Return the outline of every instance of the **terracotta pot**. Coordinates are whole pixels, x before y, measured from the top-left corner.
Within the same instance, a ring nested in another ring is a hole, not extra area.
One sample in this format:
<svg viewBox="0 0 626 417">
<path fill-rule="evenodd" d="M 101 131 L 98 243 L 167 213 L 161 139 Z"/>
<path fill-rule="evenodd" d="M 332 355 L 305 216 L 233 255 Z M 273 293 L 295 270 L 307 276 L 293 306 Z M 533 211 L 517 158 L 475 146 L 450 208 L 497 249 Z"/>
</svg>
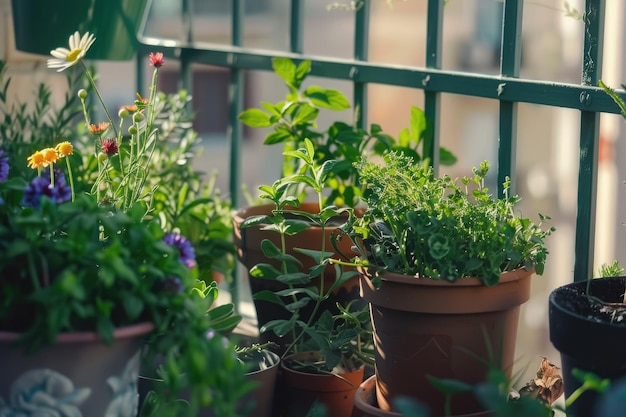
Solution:
<svg viewBox="0 0 626 417">
<path fill-rule="evenodd" d="M 326 408 L 326 417 L 345 417 L 351 415 L 354 404 L 354 395 L 363 380 L 364 374 L 364 366 L 352 372 L 339 375 L 327 374 L 312 374 L 291 369 L 287 365 L 290 359 L 296 359 L 302 361 L 319 359 L 319 354 L 315 352 L 302 352 L 285 357 L 281 363 L 281 369 L 280 386 L 276 400 L 277 415 L 284 417 L 300 417 L 305 416 L 313 404 L 317 402 Z"/>
<path fill-rule="evenodd" d="M 26 52 L 44 55 L 49 55 L 50 51 L 58 47 L 68 48 L 68 37 L 78 30 L 82 35 L 87 31 L 95 35 L 96 41 L 89 50 L 87 59 L 128 60 L 132 58 L 138 45 L 137 35 L 141 30 L 145 13 L 149 6 L 151 0 L 84 0 L 80 1 L 70 0 L 12 0 L 13 19 L 16 49 Z M 55 30 L 40 30 L 44 27 L 53 27 Z"/>
<path fill-rule="evenodd" d="M 402 414 L 395 412 L 382 410 L 377 406 L 376 395 L 376 376 L 374 375 L 363 382 L 355 394 L 354 405 L 354 410 L 351 417 L 401 417 Z M 489 417 L 490 413 L 486 411 L 476 413 L 460 415 L 456 415 L 453 417 Z"/>
<path fill-rule="evenodd" d="M 393 411 L 393 399 L 402 396 L 415 398 L 428 405 L 435 415 L 443 414 L 445 396 L 428 381 L 427 376 L 460 380 L 470 384 L 476 384 L 487 380 L 488 363 L 503 370 L 510 376 L 513 364 L 520 305 L 529 299 L 530 293 L 530 280 L 532 272 L 519 270 L 503 274 L 499 284 L 491 287 L 484 286 L 479 278 L 465 278 L 453 283 L 441 280 L 423 279 L 390 273 L 383 274 L 381 289 L 374 289 L 367 270 L 361 270 L 361 295 L 370 305 L 376 351 L 376 392 L 378 404 L 382 410 Z M 458 394 L 452 398 L 452 414 L 463 414 L 484 411 L 471 394 Z"/>
<path fill-rule="evenodd" d="M 279 264 L 265 257 L 261 250 L 261 242 L 265 239 L 271 240 L 277 247 L 281 247 L 278 233 L 270 231 L 261 230 L 262 226 L 257 226 L 241 229 L 240 224 L 247 218 L 251 216 L 271 214 L 274 204 L 269 204 L 242 209 L 236 212 L 233 218 L 234 226 L 234 242 L 238 248 L 237 253 L 238 259 L 248 270 L 260 263 L 269 263 L 278 268 Z M 307 271 L 315 265 L 312 259 L 300 253 L 295 252 L 292 248 L 300 248 L 316 250 L 321 250 L 322 230 L 318 227 L 312 227 L 295 235 L 286 237 L 287 252 L 297 258 L 303 265 L 303 271 Z M 338 313 L 336 306 L 337 301 L 343 305 L 353 300 L 359 300 L 359 292 L 358 275 L 354 277 L 334 291 L 333 295 L 323 302 L 319 311 L 329 310 L 334 313 Z M 254 299 L 254 303 L 257 315 L 257 320 L 259 328 L 271 320 L 282 319 L 288 319 L 292 316 L 281 306 L 267 301 Z M 263 290 L 278 291 L 285 289 L 285 285 L 277 281 L 260 279 L 249 277 L 251 291 L 253 295 Z M 326 251 L 333 251 L 331 236 L 338 233 L 337 228 L 344 221 L 338 221 L 336 225 L 325 228 Z M 336 277 L 333 266 L 327 266 L 324 275 L 324 288 L 329 288 L 334 282 Z M 339 242 L 340 249 L 344 254 L 352 256 L 351 240 L 346 237 Z M 272 341 L 281 346 L 287 344 L 285 339 L 278 339 L 275 335 L 266 333 L 261 335 L 262 342 Z M 318 211 L 318 204 L 304 203 L 299 209 L 313 213 Z M 306 321 L 310 316 L 313 306 L 311 302 L 308 306 L 302 309 L 300 319 Z M 320 287 L 320 278 L 313 280 L 313 284 Z"/>
<path fill-rule="evenodd" d="M 552 291 L 549 298 L 549 323 L 550 339 L 555 348 L 560 352 L 562 374 L 566 399 L 583 383 L 572 375 L 572 369 L 578 369 L 585 372 L 591 372 L 602 378 L 615 382 L 622 377 L 626 377 L 626 357 L 623 350 L 626 345 L 626 323 L 623 316 L 615 318 L 610 310 L 586 296 L 587 281 L 582 281 L 565 285 Z M 621 303 L 626 284 L 626 277 L 592 279 L 590 283 L 590 294 L 606 302 Z M 596 392 L 587 390 L 566 410 L 574 416 L 601 416 L 595 409 L 598 396 Z"/>
<path fill-rule="evenodd" d="M 121 417 L 136 417 L 138 404 L 137 379 L 140 360 L 140 353 L 144 338 L 154 327 L 150 322 L 116 329 L 112 345 L 106 345 L 97 333 L 65 333 L 58 336 L 55 346 L 45 347 L 31 355 L 25 354 L 21 348 L 14 343 L 21 335 L 14 333 L 0 332 L 0 358 L 2 358 L 2 370 L 0 374 L 0 415 L 30 415 L 36 410 L 43 415 L 77 415 L 95 417 L 101 417 L 113 415 Z"/>
<path fill-rule="evenodd" d="M 268 360 L 265 366 L 261 369 L 247 373 L 246 376 L 247 379 L 256 383 L 256 387 L 242 399 L 242 403 L 252 405 L 254 411 L 251 415 L 262 417 L 273 417 L 273 401 L 275 392 L 276 382 L 280 361 L 280 357 L 276 354 L 270 351 L 264 351 Z"/>
</svg>

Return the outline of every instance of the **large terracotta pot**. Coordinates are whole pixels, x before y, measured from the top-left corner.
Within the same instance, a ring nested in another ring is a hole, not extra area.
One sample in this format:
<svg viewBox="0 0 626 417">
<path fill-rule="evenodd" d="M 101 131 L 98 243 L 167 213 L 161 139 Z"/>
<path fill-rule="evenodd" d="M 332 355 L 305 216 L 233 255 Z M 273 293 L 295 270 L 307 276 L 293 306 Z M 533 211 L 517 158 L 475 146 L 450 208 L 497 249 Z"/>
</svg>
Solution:
<svg viewBox="0 0 626 417">
<path fill-rule="evenodd" d="M 617 311 L 617 316 L 612 315 L 616 310 L 607 307 L 587 296 L 587 280 L 568 284 L 553 290 L 549 298 L 549 329 L 551 342 L 560 353 L 565 396 L 568 397 L 583 383 L 571 374 L 573 369 L 578 369 L 584 372 L 591 372 L 601 378 L 616 382 L 621 378 L 626 377 L 626 356 L 623 351 L 626 344 L 626 325 L 624 313 Z M 606 302 L 621 303 L 626 285 L 626 277 L 592 279 L 589 283 L 589 294 Z M 595 416 L 604 416 L 596 409 L 599 396 L 595 391 L 587 390 L 566 410 L 574 417 Z"/>
<path fill-rule="evenodd" d="M 286 356 L 281 363 L 280 389 L 277 393 L 276 403 L 277 415 L 284 417 L 301 417 L 306 415 L 315 402 L 326 407 L 326 417 L 346 417 L 352 414 L 354 403 L 354 395 L 364 378 L 364 365 L 355 371 L 339 375 L 329 374 L 315 374 L 303 372 L 292 369 L 288 366 L 289 361 L 294 359 L 299 361 L 318 360 L 320 355 L 316 352 L 302 352 Z"/>
<path fill-rule="evenodd" d="M 68 37 L 76 31 L 80 31 L 81 35 L 87 31 L 94 34 L 97 39 L 88 52 L 87 59 L 128 60 L 132 58 L 138 45 L 137 35 L 141 30 L 145 13 L 151 0 L 18 0 L 12 0 L 13 19 L 16 49 L 26 52 L 44 55 L 49 55 L 50 51 L 58 47 L 68 47 Z"/>
<path fill-rule="evenodd" d="M 141 351 L 145 335 L 155 328 L 150 322 L 116 329 L 112 345 L 105 344 L 97 333 L 64 333 L 59 336 L 55 345 L 43 348 L 30 356 L 14 343 L 21 335 L 14 333 L 0 332 L 0 356 L 2 363 L 0 374 L 0 415 L 50 415 L 104 417 L 133 417 L 137 415 L 138 399 L 137 382 Z"/>
<path fill-rule="evenodd" d="M 378 405 L 382 410 L 395 411 L 392 404 L 395 398 L 402 396 L 415 398 L 428 405 L 435 415 L 443 415 L 445 396 L 428 381 L 427 376 L 459 380 L 473 385 L 487 380 L 488 363 L 503 370 L 510 376 L 514 361 L 515 345 L 519 314 L 519 306 L 529 299 L 531 271 L 519 270 L 503 274 L 499 284 L 491 287 L 484 286 L 479 278 L 465 278 L 453 283 L 441 280 L 423 279 L 391 273 L 383 273 L 381 288 L 375 289 L 370 279 L 370 270 L 361 270 L 361 295 L 370 305 L 376 351 L 376 393 Z M 460 415 L 484 411 L 471 394 L 458 394 L 452 398 L 452 413 Z"/>
<path fill-rule="evenodd" d="M 260 263 L 269 263 L 278 268 L 279 264 L 265 257 L 261 250 L 261 242 L 265 239 L 271 240 L 277 247 L 281 247 L 278 233 L 271 231 L 262 230 L 262 226 L 257 226 L 241 229 L 240 225 L 247 217 L 259 215 L 270 215 L 275 205 L 269 204 L 241 209 L 234 214 L 234 241 L 238 249 L 237 254 L 238 259 L 248 270 Z M 312 259 L 300 253 L 295 252 L 293 248 L 321 250 L 322 230 L 318 227 L 312 227 L 295 235 L 286 237 L 287 252 L 297 258 L 303 265 L 303 271 L 307 271 L 315 265 Z M 337 314 L 336 302 L 344 305 L 353 300 L 359 300 L 359 290 L 358 275 L 354 277 L 335 290 L 332 296 L 323 302 L 319 311 L 329 310 Z M 281 306 L 267 301 L 254 299 L 259 329 L 270 320 L 281 319 L 289 319 L 291 315 Z M 262 290 L 279 291 L 285 289 L 285 285 L 277 281 L 260 279 L 249 277 L 250 288 L 253 295 Z M 341 225 L 344 219 L 338 219 L 337 224 L 327 227 L 324 232 L 326 251 L 334 251 L 331 242 L 331 236 L 338 233 L 337 226 Z M 324 288 L 329 288 L 336 278 L 333 266 L 327 266 L 324 275 Z M 351 240 L 345 237 L 339 241 L 340 250 L 347 255 L 352 255 Z M 272 334 L 261 334 L 262 341 L 272 341 L 280 345 L 284 345 L 286 340 L 279 340 Z M 300 310 L 300 319 L 305 321 L 311 316 L 312 302 L 306 307 Z M 318 204 L 308 203 L 303 203 L 299 209 L 313 213 L 318 211 Z M 316 278 L 312 284 L 320 286 L 320 279 Z"/>
</svg>

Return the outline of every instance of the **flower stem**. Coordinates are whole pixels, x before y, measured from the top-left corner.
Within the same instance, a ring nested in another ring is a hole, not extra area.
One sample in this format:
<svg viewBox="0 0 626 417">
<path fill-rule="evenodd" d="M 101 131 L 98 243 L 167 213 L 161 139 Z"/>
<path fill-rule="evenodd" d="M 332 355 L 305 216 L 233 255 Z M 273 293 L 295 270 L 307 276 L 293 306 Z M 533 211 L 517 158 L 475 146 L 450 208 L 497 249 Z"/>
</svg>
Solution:
<svg viewBox="0 0 626 417">
<path fill-rule="evenodd" d="M 100 102 L 110 124 L 110 125 L 114 130 L 115 136 L 117 136 L 117 131 L 116 127 L 113 123 L 112 117 L 111 116 L 106 105 L 105 104 L 103 99 L 92 75 L 83 60 L 81 60 L 81 64 L 83 67 L 84 71 L 88 78 L 90 83 L 92 86 Z"/>
</svg>

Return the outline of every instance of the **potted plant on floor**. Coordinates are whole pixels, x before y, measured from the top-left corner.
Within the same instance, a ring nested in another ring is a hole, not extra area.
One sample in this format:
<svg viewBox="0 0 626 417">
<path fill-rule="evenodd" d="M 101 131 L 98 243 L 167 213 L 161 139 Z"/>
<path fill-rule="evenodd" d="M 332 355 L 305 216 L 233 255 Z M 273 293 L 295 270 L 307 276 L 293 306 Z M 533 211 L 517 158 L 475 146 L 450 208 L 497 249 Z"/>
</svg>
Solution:
<svg viewBox="0 0 626 417">
<path fill-rule="evenodd" d="M 566 397 L 570 397 L 584 383 L 575 376 L 575 372 L 590 372 L 602 379 L 614 381 L 626 375 L 626 362 L 621 354 L 620 343 L 626 341 L 626 327 L 622 319 L 626 308 L 623 296 L 626 285 L 626 278 L 622 276 L 624 271 L 617 263 L 603 267 L 599 272 L 600 278 L 591 278 L 585 281 L 574 282 L 560 287 L 552 291 L 549 298 L 549 319 L 550 339 L 555 348 L 561 353 L 561 359 Z M 575 416 L 594 416 L 594 407 L 598 396 L 596 392 L 587 391 L 568 407 L 568 412 Z M 600 86 L 615 101 L 624 117 L 626 117 L 626 105 L 619 95 L 600 80 Z"/>
<path fill-rule="evenodd" d="M 304 86 L 311 68 L 311 61 L 303 61 L 298 64 L 287 58 L 274 58 L 272 62 L 274 71 L 286 84 L 288 92 L 284 100 L 274 104 L 264 102 L 261 108 L 246 109 L 239 118 L 245 125 L 255 128 L 271 128 L 271 132 L 265 137 L 265 145 L 283 145 L 283 159 L 280 176 L 284 178 L 297 174 L 304 168 L 302 160 L 292 155 L 295 150 L 303 148 L 306 140 L 313 142 L 316 162 L 320 165 L 332 160 L 333 164 L 326 167 L 323 198 L 316 202 L 308 202 L 302 191 L 306 184 L 292 185 L 286 191 L 291 201 L 284 195 L 285 204 L 279 208 L 286 211 L 298 199 L 298 210 L 317 215 L 323 206 L 352 207 L 358 204 L 362 189 L 354 164 L 364 154 L 380 155 L 389 150 L 396 150 L 420 160 L 418 149 L 423 140 L 429 138 L 430 128 L 423 112 L 415 106 L 411 110 L 411 128 L 402 130 L 397 140 L 385 133 L 379 125 L 373 123 L 368 130 L 357 127 L 358 109 L 354 113 L 354 125 L 337 120 L 324 129 L 318 126 L 318 119 L 322 110 L 340 112 L 349 109 L 349 102 L 342 92 L 313 85 Z M 275 205 L 271 201 L 265 204 L 255 205 L 239 209 L 234 216 L 234 233 L 238 259 L 248 270 L 257 264 L 268 261 L 260 249 L 263 239 L 276 239 L 277 235 L 268 231 L 261 222 L 256 226 L 243 229 L 239 226 L 248 218 L 264 218 L 270 225 Z M 302 262 L 306 270 L 316 264 L 312 259 L 290 249 L 296 247 L 320 251 L 321 231 L 318 225 L 301 223 L 296 237 L 288 233 L 284 236 L 288 253 Z M 358 283 L 355 277 L 336 289 L 335 293 L 324 303 L 323 308 L 338 311 L 334 308 L 335 302 L 345 302 L 358 297 Z M 261 299 L 255 299 L 259 327 L 271 320 L 280 316 L 281 310 Z M 253 294 L 264 289 L 275 291 L 282 287 L 276 283 L 270 283 L 250 277 L 250 285 Z M 324 246 L 330 247 L 331 237 L 337 234 L 336 226 L 344 221 L 326 223 Z M 453 164 L 455 157 L 445 149 L 441 149 L 442 164 Z M 346 238 L 340 244 L 342 253 L 350 253 L 350 242 Z M 326 277 L 332 281 L 333 269 L 327 268 Z M 274 240 L 275 245 L 280 246 L 280 241 Z"/>
<path fill-rule="evenodd" d="M 417 398 L 428 404 L 435 415 L 443 413 L 444 396 L 429 382 L 429 377 L 456 379 L 472 384 L 485 380 L 489 363 L 510 373 L 513 363 L 519 306 L 530 297 L 530 278 L 533 272 L 542 273 L 547 254 L 544 240 L 552 231 L 516 215 L 514 209 L 519 197 L 508 195 L 508 184 L 504 183 L 504 198 L 494 199 L 484 184 L 488 169 L 487 161 L 474 170 L 473 177 L 463 178 L 460 184 L 447 176 L 436 178 L 431 168 L 393 151 L 385 156 L 382 164 L 364 160 L 357 164 L 361 180 L 368 187 L 363 196 L 368 208 L 361 218 L 352 218 L 342 229 L 351 235 L 360 253 L 356 263 L 361 265 L 361 295 L 370 305 L 376 345 L 376 382 L 378 405 L 383 410 L 394 410 L 393 401 L 402 395 Z M 482 411 L 470 396 L 459 395 L 452 400 L 452 414 Z"/>
<path fill-rule="evenodd" d="M 157 133 L 151 129 L 153 101 L 148 100 L 131 124 L 131 138 L 106 138 L 104 124 L 90 125 L 90 133 L 98 134 L 94 164 L 77 170 L 78 150 L 68 141 L 54 142 L 72 118 L 60 117 L 61 125 L 50 126 L 45 148 L 39 148 L 42 132 L 9 143 L 11 153 L 0 151 L 0 218 L 2 291 L 0 295 L 0 330 L 3 358 L 9 365 L 3 370 L 0 385 L 0 409 L 2 413 L 55 413 L 60 410 L 69 415 L 106 415 L 135 416 L 138 407 L 137 376 L 142 347 L 146 358 L 163 357 L 162 375 L 166 383 L 161 398 L 172 399 L 187 383 L 191 388 L 190 416 L 199 406 L 210 405 L 221 410 L 223 415 L 234 415 L 237 400 L 247 389 L 241 368 L 234 357 L 234 347 L 223 343 L 222 338 L 206 338 L 215 323 L 228 327 L 233 325 L 232 305 L 213 309 L 214 293 L 202 282 L 195 280 L 194 250 L 184 236 L 164 229 L 158 219 L 148 215 L 147 194 L 141 186 L 149 148 L 139 147 L 136 142 L 150 143 Z M 94 40 L 88 33 L 81 37 L 77 32 L 70 42 L 69 58 L 62 62 L 59 57 L 50 64 L 64 69 L 80 62 Z M 12 119 L 20 119 L 20 112 L 28 111 L 26 106 L 15 106 L 10 111 Z M 90 171 L 94 168 L 99 184 L 91 195 Z M 31 169 L 29 173 L 14 168 L 27 163 Z M 78 96 L 83 105 L 88 92 L 81 91 Z M 132 178 L 115 174 L 122 167 Z M 118 154 L 124 155 L 116 166 L 113 161 Z M 3 125 L 2 134 L 15 132 Z M 83 353 L 82 347 L 93 349 L 92 353 Z M 163 61 L 150 57 L 155 66 Z M 40 89 L 39 100 L 47 97 Z"/>
<path fill-rule="evenodd" d="M 266 228 L 279 236 L 280 246 L 275 245 L 271 239 L 262 240 L 261 246 L 264 256 L 272 262 L 262 262 L 251 268 L 250 273 L 252 278 L 282 283 L 285 287 L 278 290 L 262 290 L 254 296 L 275 305 L 286 312 L 286 318 L 279 318 L 268 322 L 261 329 L 262 333 L 273 332 L 281 344 L 283 384 L 276 392 L 280 393 L 276 413 L 286 417 L 303 415 L 316 401 L 326 407 L 330 416 L 342 416 L 350 413 L 352 409 L 352 398 L 363 377 L 364 370 L 363 363 L 370 359 L 367 348 L 371 340 L 368 312 L 354 301 L 345 305 L 337 304 L 335 313 L 323 308 L 323 302 L 329 298 L 334 290 L 357 274 L 354 270 L 345 270 L 337 265 L 333 266 L 332 280 L 326 279 L 328 261 L 334 254 L 324 243 L 324 230 L 327 224 L 347 209 L 338 209 L 334 206 L 326 206 L 317 214 L 297 210 L 299 201 L 289 198 L 288 187 L 305 184 L 313 190 L 320 201 L 326 177 L 334 161 L 327 161 L 318 167 L 314 158 L 315 152 L 312 142 L 307 140 L 303 148 L 290 152 L 291 156 L 302 161 L 305 168 L 299 173 L 277 181 L 271 186 L 260 187 L 275 204 L 276 208 L 271 219 L 261 218 L 255 220 L 265 223 L 271 222 Z M 309 268 L 287 252 L 284 237 L 288 234 L 297 235 L 299 230 L 309 227 L 310 222 L 321 228 L 320 250 L 295 247 L 294 251 L 309 257 L 314 265 Z M 255 219 L 250 219 L 241 226 L 248 227 L 254 225 Z M 340 406 L 333 403 L 335 398 L 340 399 Z M 291 205 L 288 211 L 284 209 L 287 204 Z M 314 285 L 316 278 L 320 284 Z"/>
</svg>

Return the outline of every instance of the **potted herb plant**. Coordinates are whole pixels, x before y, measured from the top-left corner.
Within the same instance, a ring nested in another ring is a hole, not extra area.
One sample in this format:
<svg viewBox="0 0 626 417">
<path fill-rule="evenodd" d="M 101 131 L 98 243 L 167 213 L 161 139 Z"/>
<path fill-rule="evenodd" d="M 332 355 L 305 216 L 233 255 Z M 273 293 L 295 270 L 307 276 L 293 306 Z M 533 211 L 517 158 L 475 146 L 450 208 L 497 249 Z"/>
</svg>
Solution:
<svg viewBox="0 0 626 417">
<path fill-rule="evenodd" d="M 303 160 L 292 155 L 294 151 L 304 147 L 306 140 L 310 140 L 314 148 L 314 159 L 320 166 L 329 160 L 324 176 L 324 196 L 316 201 L 307 200 L 306 183 L 292 184 L 281 189 L 283 203 L 279 208 L 287 214 L 290 206 L 297 205 L 297 211 L 307 212 L 314 218 L 325 207 L 355 208 L 363 192 L 357 172 L 353 164 L 365 154 L 380 155 L 389 150 L 397 150 L 416 159 L 421 159 L 417 150 L 422 142 L 430 133 L 430 127 L 424 114 L 417 106 L 411 109 L 411 128 L 403 129 L 397 140 L 385 133 L 379 125 L 373 123 L 368 130 L 340 121 L 332 122 L 325 130 L 318 125 L 318 118 L 322 110 L 340 112 L 351 108 L 348 99 L 340 91 L 305 84 L 311 69 L 311 62 L 306 60 L 297 64 L 289 58 L 274 58 L 272 62 L 274 71 L 285 83 L 288 92 L 284 99 L 277 103 L 263 103 L 261 108 L 249 108 L 238 117 L 246 125 L 255 128 L 272 128 L 263 141 L 268 145 L 282 145 L 284 154 L 280 177 L 285 178 L 296 175 L 306 168 Z M 270 231 L 276 206 L 273 201 L 267 203 L 241 208 L 234 214 L 234 233 L 238 259 L 248 270 L 255 265 L 268 261 L 260 249 L 262 240 L 272 239 L 276 246 L 281 246 L 277 234 Z M 331 246 L 331 240 L 338 235 L 337 226 L 345 221 L 338 212 L 339 216 L 327 222 L 324 228 L 325 239 L 320 238 L 322 231 L 319 224 L 307 223 L 306 216 L 298 216 L 297 236 L 295 226 L 283 235 L 288 254 L 297 258 L 307 270 L 317 264 L 313 259 L 291 249 L 295 247 L 319 251 L 321 242 L 327 248 Z M 324 303 L 323 308 L 338 311 L 333 307 L 337 301 L 343 303 L 358 297 L 358 283 L 355 277 L 336 289 L 335 293 Z M 261 299 L 255 299 L 259 328 L 272 319 L 280 317 L 281 310 Z M 277 291 L 282 287 L 279 283 L 249 278 L 252 294 L 267 289 Z M 456 160 L 448 150 L 441 149 L 442 164 L 452 164 Z M 350 253 L 350 243 L 348 239 L 339 242 L 341 253 Z M 333 269 L 327 267 L 326 278 L 333 282 Z M 254 219 L 255 225 L 251 227 L 249 219 Z M 245 222 L 249 225 L 245 228 L 239 227 Z M 358 120 L 358 108 L 354 116 Z"/>
<path fill-rule="evenodd" d="M 566 397 L 571 397 L 583 383 L 575 373 L 591 373 L 600 378 L 615 382 L 620 378 L 626 376 L 626 363 L 623 359 L 619 347 L 622 341 L 626 341 L 626 327 L 622 319 L 626 310 L 623 297 L 626 286 L 626 277 L 623 277 L 623 269 L 616 263 L 602 267 L 599 273 L 600 278 L 591 278 L 585 281 L 574 282 L 554 289 L 549 298 L 549 325 L 551 342 L 560 353 Z M 566 408 L 573 416 L 598 415 L 594 408 L 599 397 L 597 392 L 586 391 Z M 620 110 L 622 116 L 626 117 L 626 105 L 621 97 L 610 87 L 600 81 L 599 85 L 614 101 Z"/>
<path fill-rule="evenodd" d="M 360 178 L 367 188 L 363 195 L 368 208 L 362 217 L 352 218 L 343 229 L 351 235 L 360 253 L 356 262 L 361 264 L 361 294 L 370 306 L 376 344 L 376 382 L 378 406 L 384 410 L 393 410 L 394 399 L 403 396 L 416 398 L 426 403 L 437 416 L 443 413 L 444 397 L 428 379 L 434 377 L 459 380 L 472 384 L 485 380 L 489 364 L 510 373 L 513 363 L 519 307 L 530 296 L 530 278 L 533 272 L 542 273 L 547 254 L 544 240 L 552 231 L 516 215 L 514 208 L 519 198 L 508 194 L 508 184 L 504 183 L 504 198 L 494 199 L 484 184 L 489 167 L 487 161 L 474 170 L 474 176 L 463 178 L 460 184 L 448 176 L 436 177 L 431 168 L 398 153 L 392 152 L 384 156 L 384 163 L 363 160 L 357 164 Z M 482 411 L 471 396 L 459 395 L 452 399 L 451 409 L 452 415 Z"/>
<path fill-rule="evenodd" d="M 0 297 L 0 333 L 2 356 L 9 364 L 0 377 L 0 410 L 4 413 L 58 413 L 95 416 L 102 415 L 135 416 L 138 407 L 137 378 L 140 358 L 145 357 L 148 365 L 156 355 L 163 359 L 161 374 L 166 383 L 160 397 L 169 402 L 186 385 L 191 387 L 189 416 L 201 406 L 211 405 L 225 415 L 235 415 L 236 401 L 247 389 L 241 368 L 234 357 L 234 346 L 224 344 L 221 338 L 206 337 L 215 330 L 232 328 L 239 318 L 232 316 L 232 305 L 214 307 L 215 291 L 195 278 L 196 269 L 194 250 L 187 239 L 175 231 L 165 231 L 159 219 L 149 215 L 149 195 L 142 186 L 152 142 L 158 134 L 152 128 L 155 95 L 141 102 L 131 123 L 129 138 L 121 135 L 121 122 L 114 138 L 102 136 L 109 127 L 107 123 L 88 124 L 90 133 L 97 136 L 95 156 L 85 159 L 96 163 L 80 170 L 75 164 L 79 151 L 68 141 L 52 144 L 73 118 L 58 114 L 59 125 L 47 125 L 46 148 L 40 148 L 41 131 L 19 141 L 18 129 L 3 125 L 1 132 L 10 134 L 7 143 L 11 152 L 0 151 L 0 216 L 2 293 Z M 62 61 L 58 52 L 48 65 L 63 70 L 80 62 L 95 39 L 88 34 L 81 36 L 77 33 L 71 37 L 67 57 Z M 15 106 L 7 114 L 9 119 L 25 119 L 26 106 Z M 155 67 L 154 84 L 162 58 L 154 54 L 150 61 Z M 86 116 L 86 90 L 78 93 Z M 39 89 L 38 100 L 46 101 L 45 89 Z M 27 164 L 32 169 L 27 173 L 17 167 Z M 95 178 L 97 186 L 93 189 L 90 180 Z"/>
<path fill-rule="evenodd" d="M 241 225 L 245 228 L 254 225 L 256 221 L 268 224 L 265 228 L 278 236 L 279 246 L 267 238 L 260 243 L 264 256 L 271 262 L 261 262 L 250 269 L 251 278 L 280 283 L 285 287 L 277 290 L 265 289 L 254 296 L 273 304 L 286 312 L 286 318 L 277 318 L 266 323 L 261 329 L 262 334 L 272 332 L 276 341 L 281 344 L 283 384 L 277 391 L 280 395 L 276 405 L 278 414 L 285 416 L 300 416 L 317 402 L 327 409 L 329 417 L 348 415 L 352 411 L 354 393 L 364 376 L 364 363 L 371 359 L 367 348 L 371 341 L 371 332 L 368 312 L 356 300 L 344 305 L 337 303 L 334 313 L 324 308 L 323 304 L 335 290 L 356 275 L 356 270 L 345 270 L 338 265 L 330 266 L 333 270 L 332 278 L 327 280 L 328 262 L 335 253 L 324 245 L 324 228 L 344 211 L 333 206 L 326 206 L 317 214 L 298 210 L 298 201 L 288 197 L 287 189 L 291 186 L 305 184 L 312 189 L 321 201 L 325 180 L 334 162 L 329 160 L 318 166 L 314 158 L 315 152 L 312 142 L 305 140 L 303 148 L 289 152 L 291 156 L 303 162 L 304 168 L 300 173 L 278 180 L 271 186 L 260 187 L 274 203 L 276 208 L 271 218 L 250 218 Z M 320 250 L 296 247 L 293 251 L 310 258 L 314 266 L 308 267 L 287 252 L 285 237 L 288 233 L 297 237 L 299 230 L 309 227 L 310 223 L 316 224 L 321 230 Z M 288 202 L 292 207 L 285 211 Z"/>
</svg>

